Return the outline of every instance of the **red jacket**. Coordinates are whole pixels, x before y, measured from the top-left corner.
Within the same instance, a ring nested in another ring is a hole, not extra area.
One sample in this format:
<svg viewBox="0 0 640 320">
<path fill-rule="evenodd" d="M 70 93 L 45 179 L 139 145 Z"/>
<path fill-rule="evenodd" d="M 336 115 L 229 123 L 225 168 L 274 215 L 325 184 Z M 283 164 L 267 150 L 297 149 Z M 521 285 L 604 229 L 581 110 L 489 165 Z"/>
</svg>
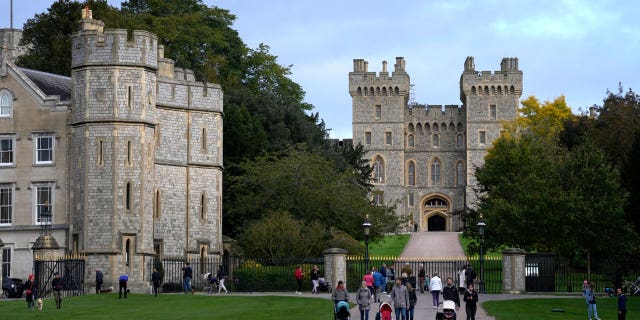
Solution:
<svg viewBox="0 0 640 320">
<path fill-rule="evenodd" d="M 295 271 L 295 279 L 299 280 L 303 279 L 303 273 L 301 269 L 300 268 L 296 268 Z"/>
</svg>

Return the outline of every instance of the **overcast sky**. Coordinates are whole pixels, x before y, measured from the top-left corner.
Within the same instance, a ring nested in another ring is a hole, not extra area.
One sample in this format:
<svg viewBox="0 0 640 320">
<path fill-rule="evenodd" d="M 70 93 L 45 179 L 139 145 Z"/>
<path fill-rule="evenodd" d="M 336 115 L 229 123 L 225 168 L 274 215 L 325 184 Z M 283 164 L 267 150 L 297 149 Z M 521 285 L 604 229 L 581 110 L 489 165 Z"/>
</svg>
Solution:
<svg viewBox="0 0 640 320">
<path fill-rule="evenodd" d="M 427 104 L 459 104 L 459 79 L 466 56 L 475 56 L 476 70 L 498 70 L 502 57 L 519 57 L 519 68 L 524 72 L 523 99 L 532 94 L 542 100 L 551 100 L 563 94 L 575 113 L 594 104 L 601 105 L 607 90 L 617 91 L 619 81 L 626 87 L 640 91 L 640 1 L 502 0 L 416 1 L 276 0 L 204 0 L 206 4 L 227 9 L 238 17 L 233 27 L 250 48 L 256 48 L 260 42 L 268 44 L 281 65 L 292 65 L 292 78 L 306 91 L 306 101 L 312 104 L 331 130 L 332 138 L 351 138 L 351 101 L 348 91 L 348 74 L 353 68 L 353 59 L 362 58 L 369 62 L 369 71 L 381 71 L 382 60 L 387 60 L 391 70 L 396 57 L 401 56 L 406 59 L 406 69 L 415 87 L 415 102 Z M 47 10 L 53 0 L 14 0 L 13 28 L 21 28 L 25 20 Z M 9 0 L 0 0 L 0 27 L 9 28 Z M 110 4 L 117 6 L 121 1 L 108 0 Z"/>
</svg>

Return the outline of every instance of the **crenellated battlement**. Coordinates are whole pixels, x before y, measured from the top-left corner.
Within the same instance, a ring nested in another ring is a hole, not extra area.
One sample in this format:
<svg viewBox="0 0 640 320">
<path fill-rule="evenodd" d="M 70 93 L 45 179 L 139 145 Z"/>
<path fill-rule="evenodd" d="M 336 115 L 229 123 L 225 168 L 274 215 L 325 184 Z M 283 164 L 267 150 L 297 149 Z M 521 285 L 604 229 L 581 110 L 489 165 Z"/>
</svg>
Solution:
<svg viewBox="0 0 640 320">
<path fill-rule="evenodd" d="M 158 77 L 157 86 L 158 86 L 157 105 L 161 106 L 184 109 L 188 109 L 212 111 L 222 112 L 223 100 L 223 92 L 220 84 L 206 83 L 196 81 L 192 70 L 180 68 L 173 68 L 171 72 L 165 72 Z"/>
<path fill-rule="evenodd" d="M 378 73 L 368 71 L 368 62 L 363 59 L 353 59 L 354 68 L 349 74 L 349 89 L 351 96 L 407 96 L 410 91 L 410 80 L 409 75 L 405 72 L 406 63 L 403 57 L 397 57 L 394 66 L 394 70 L 390 76 L 387 67 L 387 61 L 382 61 L 382 70 Z"/>
<path fill-rule="evenodd" d="M 133 30 L 130 38 L 126 29 L 110 29 L 104 30 L 104 24 L 102 21 L 93 19 L 90 14 L 86 15 L 83 9 L 83 18 L 80 22 L 80 29 L 76 34 L 72 36 L 72 68 L 91 65 L 95 66 L 104 65 L 124 65 L 141 66 L 156 69 L 158 65 L 158 41 L 156 35 L 147 31 L 137 30 Z"/>
<path fill-rule="evenodd" d="M 501 62 L 499 71 L 476 71 L 475 68 L 474 58 L 470 56 L 466 58 L 464 65 L 464 70 L 460 79 L 460 99 L 465 105 L 469 96 L 492 96 L 513 95 L 520 96 L 523 88 L 523 74 L 518 67 L 519 58 L 503 58 Z"/>
</svg>

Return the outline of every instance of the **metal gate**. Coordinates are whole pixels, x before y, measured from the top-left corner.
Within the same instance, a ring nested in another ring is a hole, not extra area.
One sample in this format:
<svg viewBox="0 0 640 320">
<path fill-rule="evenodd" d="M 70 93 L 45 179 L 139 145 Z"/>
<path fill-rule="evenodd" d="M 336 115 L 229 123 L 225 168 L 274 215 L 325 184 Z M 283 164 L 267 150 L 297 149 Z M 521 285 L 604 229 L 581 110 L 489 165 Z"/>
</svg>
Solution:
<svg viewBox="0 0 640 320">
<path fill-rule="evenodd" d="M 84 295 L 85 260 L 82 258 L 65 258 L 38 259 L 34 261 L 34 275 L 38 285 L 38 296 L 43 298 L 52 297 L 52 281 L 56 272 L 59 273 L 64 283 L 64 288 L 62 292 L 63 296 L 73 296 Z"/>
<path fill-rule="evenodd" d="M 525 257 L 525 284 L 527 292 L 555 292 L 555 266 L 556 258 L 555 254 L 549 253 L 543 253 L 539 254 L 527 254 Z"/>
</svg>

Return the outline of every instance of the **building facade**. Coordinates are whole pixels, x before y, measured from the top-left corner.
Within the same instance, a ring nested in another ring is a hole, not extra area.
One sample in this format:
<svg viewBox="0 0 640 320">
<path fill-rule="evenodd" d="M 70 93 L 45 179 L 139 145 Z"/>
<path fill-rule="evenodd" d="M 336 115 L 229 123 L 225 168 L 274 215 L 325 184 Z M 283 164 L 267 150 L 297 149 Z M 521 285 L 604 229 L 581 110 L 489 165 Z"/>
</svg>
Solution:
<svg viewBox="0 0 640 320">
<path fill-rule="evenodd" d="M 383 60 L 381 72 L 368 72 L 368 62 L 362 59 L 354 59 L 354 70 L 349 73 L 349 92 L 352 98 L 353 126 L 353 144 L 362 144 L 374 170 L 372 180 L 374 187 L 371 200 L 381 204 L 396 205 L 396 214 L 408 220 L 407 229 L 421 231 L 458 231 L 462 226 L 462 213 L 472 206 L 476 198 L 474 190 L 476 184 L 474 176 L 475 169 L 484 163 L 484 157 L 492 143 L 502 133 L 502 122 L 515 120 L 522 90 L 523 73 L 518 68 L 518 58 L 503 58 L 499 71 L 476 71 L 473 56 L 466 59 L 460 81 L 460 99 L 463 105 L 423 105 L 412 102 L 410 98 L 412 87 L 404 58 L 397 57 L 391 75 L 387 70 L 387 62 Z"/>
<path fill-rule="evenodd" d="M 63 77 L 17 67 L 7 55 L 3 55 L 0 84 L 3 112 L 0 122 L 1 155 L 0 176 L 2 219 L 0 223 L 0 237 L 4 244 L 3 274 L 23 278 L 30 272 L 34 255 L 31 249 L 40 232 L 39 212 L 50 210 L 52 234 L 60 246 L 55 254 L 80 254 L 86 258 L 86 275 L 90 280 L 96 268 L 104 270 L 106 284 L 114 285 L 122 272 L 129 276 L 131 287 L 142 288 L 148 286 L 150 260 L 156 255 L 179 257 L 203 257 L 222 254 L 221 215 L 222 187 L 222 90 L 218 84 L 196 82 L 192 71 L 174 67 L 172 60 L 165 58 L 163 48 L 154 34 L 144 31 L 133 31 L 128 37 L 127 30 L 105 30 L 103 22 L 92 18 L 90 10 L 84 9 L 80 29 L 72 38 L 71 77 Z"/>
</svg>

